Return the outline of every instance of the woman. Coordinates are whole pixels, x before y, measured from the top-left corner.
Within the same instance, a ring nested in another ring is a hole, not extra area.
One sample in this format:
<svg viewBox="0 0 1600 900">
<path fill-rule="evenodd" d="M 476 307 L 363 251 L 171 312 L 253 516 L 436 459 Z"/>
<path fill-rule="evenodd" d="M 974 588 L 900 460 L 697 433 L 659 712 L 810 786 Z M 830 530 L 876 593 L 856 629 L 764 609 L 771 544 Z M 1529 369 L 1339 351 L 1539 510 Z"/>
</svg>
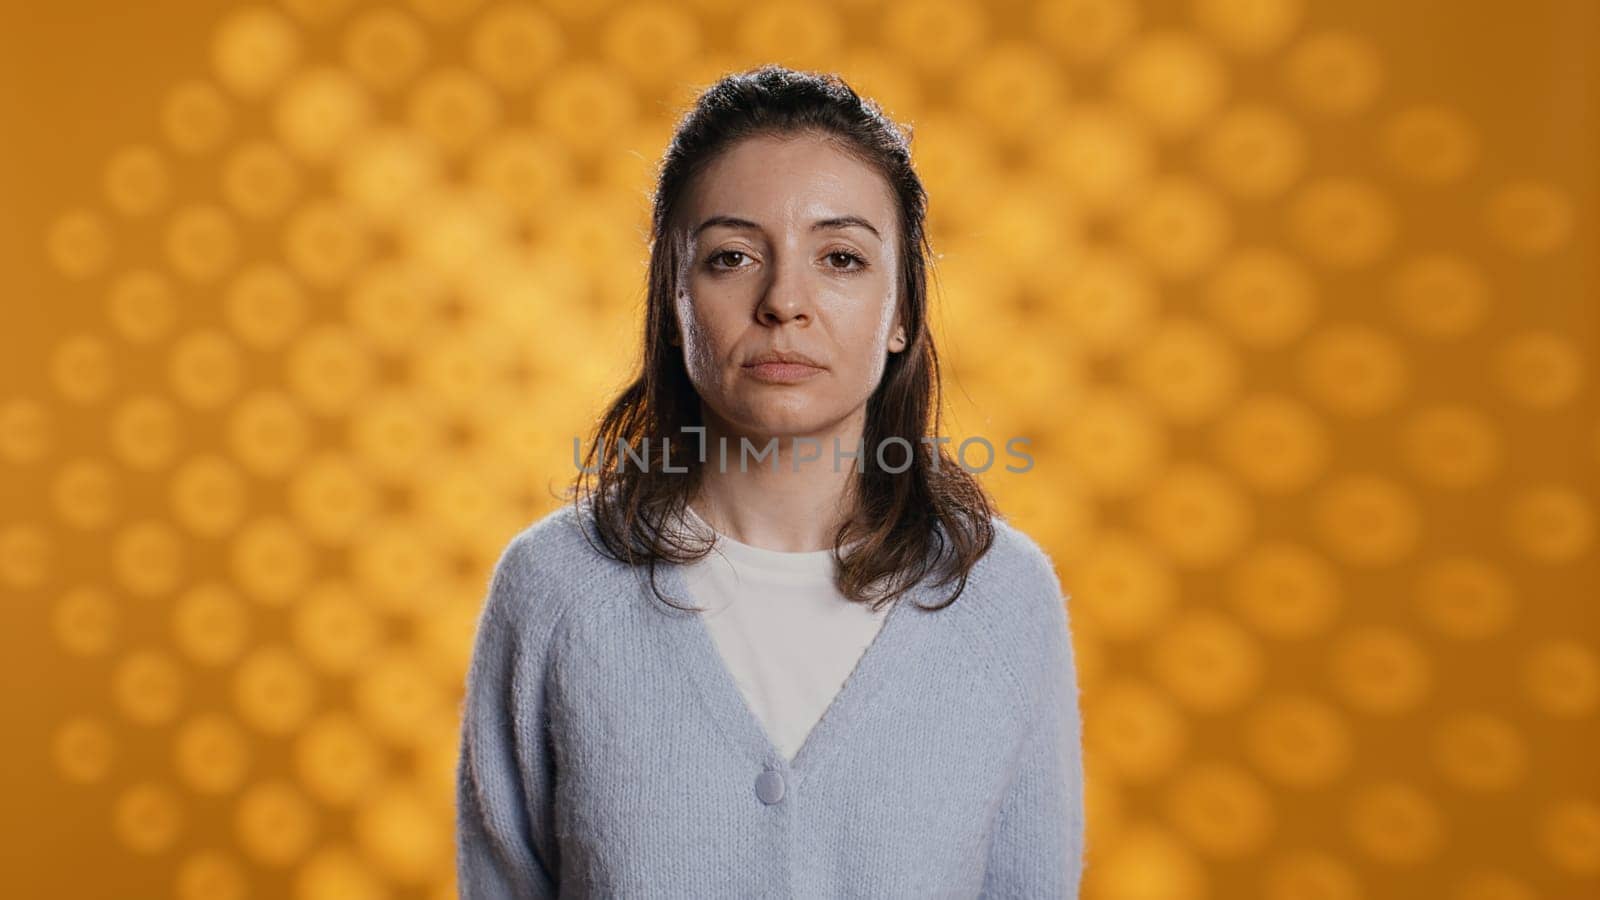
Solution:
<svg viewBox="0 0 1600 900">
<path fill-rule="evenodd" d="M 727 77 L 707 90 L 679 125 L 662 163 L 656 193 L 641 373 L 603 416 L 566 505 L 518 534 L 496 563 L 467 679 L 458 798 L 458 880 L 463 897 L 1069 897 L 1077 894 L 1085 843 L 1079 705 L 1064 597 L 1049 558 L 1035 542 L 994 513 L 978 483 L 941 449 L 937 436 L 938 361 L 926 324 L 925 194 L 909 160 L 908 135 L 837 78 L 770 66 Z"/>
</svg>

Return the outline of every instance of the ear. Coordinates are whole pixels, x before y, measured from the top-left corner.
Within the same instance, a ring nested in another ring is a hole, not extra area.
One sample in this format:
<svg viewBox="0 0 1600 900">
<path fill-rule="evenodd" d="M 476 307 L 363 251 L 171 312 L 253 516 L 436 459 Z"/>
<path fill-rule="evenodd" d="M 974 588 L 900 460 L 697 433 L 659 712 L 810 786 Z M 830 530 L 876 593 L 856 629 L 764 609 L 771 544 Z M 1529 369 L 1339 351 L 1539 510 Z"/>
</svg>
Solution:
<svg viewBox="0 0 1600 900">
<path fill-rule="evenodd" d="M 903 351 L 907 345 L 907 341 L 904 328 L 897 323 L 888 343 L 888 348 L 891 353 Z"/>
</svg>

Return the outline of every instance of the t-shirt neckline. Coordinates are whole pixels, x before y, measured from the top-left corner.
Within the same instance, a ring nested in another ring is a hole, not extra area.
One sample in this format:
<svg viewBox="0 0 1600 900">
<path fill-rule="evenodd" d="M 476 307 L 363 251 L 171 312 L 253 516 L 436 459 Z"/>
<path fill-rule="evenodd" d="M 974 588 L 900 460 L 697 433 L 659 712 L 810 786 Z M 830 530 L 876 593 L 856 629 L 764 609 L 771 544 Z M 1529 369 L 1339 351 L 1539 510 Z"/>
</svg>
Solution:
<svg viewBox="0 0 1600 900">
<path fill-rule="evenodd" d="M 780 551 L 759 547 L 738 541 L 715 529 L 689 505 L 684 505 L 687 515 L 698 527 L 714 536 L 716 550 L 721 551 L 733 564 L 774 572 L 805 576 L 814 576 L 831 580 L 834 576 L 836 564 L 832 549 L 809 551 Z"/>
</svg>

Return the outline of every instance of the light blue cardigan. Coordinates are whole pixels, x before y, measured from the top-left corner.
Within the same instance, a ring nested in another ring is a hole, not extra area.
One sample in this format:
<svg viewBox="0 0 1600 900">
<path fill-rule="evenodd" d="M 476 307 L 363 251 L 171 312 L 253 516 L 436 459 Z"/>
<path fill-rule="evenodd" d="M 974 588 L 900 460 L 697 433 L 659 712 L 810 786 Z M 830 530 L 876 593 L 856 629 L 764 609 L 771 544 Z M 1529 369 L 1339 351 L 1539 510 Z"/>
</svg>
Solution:
<svg viewBox="0 0 1600 900">
<path fill-rule="evenodd" d="M 673 610 L 654 598 L 642 573 L 597 552 L 588 513 L 564 505 L 521 531 L 506 547 L 492 575 L 466 681 L 456 814 L 458 883 L 462 898 L 616 897 L 763 898 L 1076 897 L 1083 867 L 1085 832 L 1079 698 L 1064 595 L 1050 559 L 1028 535 L 996 516 L 996 540 L 953 605 L 933 613 L 899 602 L 791 763 L 776 750 L 740 693 L 700 616 Z M 682 567 L 663 563 L 656 573 L 664 593 L 682 605 L 698 605 L 684 588 Z M 932 606 L 950 590 L 924 581 L 901 598 Z"/>
</svg>

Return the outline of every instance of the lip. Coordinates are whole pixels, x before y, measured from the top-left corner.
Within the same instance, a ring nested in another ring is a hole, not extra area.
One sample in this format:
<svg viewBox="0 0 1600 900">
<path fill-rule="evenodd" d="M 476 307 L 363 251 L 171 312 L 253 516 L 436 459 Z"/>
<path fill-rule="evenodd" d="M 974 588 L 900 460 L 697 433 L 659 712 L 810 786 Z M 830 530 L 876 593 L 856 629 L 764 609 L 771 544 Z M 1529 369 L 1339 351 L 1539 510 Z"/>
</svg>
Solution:
<svg viewBox="0 0 1600 900">
<path fill-rule="evenodd" d="M 822 372 L 823 368 L 805 363 L 775 361 L 777 362 L 763 362 L 745 365 L 743 369 L 758 381 L 777 384 L 792 384 L 802 382 Z"/>
<path fill-rule="evenodd" d="M 823 367 L 813 359 L 801 352 L 789 350 L 768 350 L 753 357 L 744 364 L 744 370 L 757 380 L 777 384 L 791 384 L 805 381 L 823 371 Z"/>
<path fill-rule="evenodd" d="M 801 364 L 821 369 L 821 363 L 799 351 L 774 349 L 762 352 L 746 361 L 745 366 L 750 366 L 769 363 L 782 363 Z"/>
</svg>

